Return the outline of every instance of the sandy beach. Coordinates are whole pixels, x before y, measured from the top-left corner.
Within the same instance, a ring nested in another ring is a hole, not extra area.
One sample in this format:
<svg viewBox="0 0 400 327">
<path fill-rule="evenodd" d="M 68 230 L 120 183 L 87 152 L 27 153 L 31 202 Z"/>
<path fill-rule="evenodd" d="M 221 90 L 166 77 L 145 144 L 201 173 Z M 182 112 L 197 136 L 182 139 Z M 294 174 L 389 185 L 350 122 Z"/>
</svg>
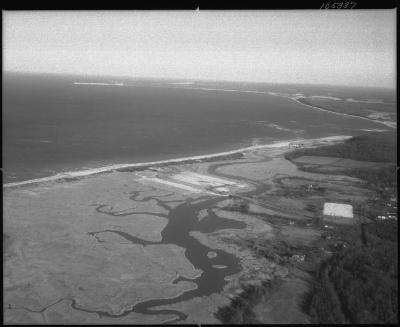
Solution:
<svg viewBox="0 0 400 327">
<path fill-rule="evenodd" d="M 26 185 L 55 181 L 67 178 L 74 178 L 93 175 L 96 174 L 113 171 L 118 169 L 131 168 L 137 168 L 148 167 L 166 164 L 177 163 L 175 164 L 184 163 L 187 161 L 211 159 L 212 158 L 217 159 L 220 157 L 261 149 L 276 148 L 286 148 L 293 142 L 305 143 L 312 142 L 324 142 L 344 140 L 352 136 L 333 136 L 316 139 L 304 139 L 298 138 L 290 140 L 276 142 L 269 144 L 251 146 L 234 150 L 218 153 L 187 157 L 165 160 L 149 162 L 125 164 L 120 164 L 103 167 L 64 173 L 60 173 L 52 176 L 24 181 L 2 184 L 4 188 Z"/>
</svg>

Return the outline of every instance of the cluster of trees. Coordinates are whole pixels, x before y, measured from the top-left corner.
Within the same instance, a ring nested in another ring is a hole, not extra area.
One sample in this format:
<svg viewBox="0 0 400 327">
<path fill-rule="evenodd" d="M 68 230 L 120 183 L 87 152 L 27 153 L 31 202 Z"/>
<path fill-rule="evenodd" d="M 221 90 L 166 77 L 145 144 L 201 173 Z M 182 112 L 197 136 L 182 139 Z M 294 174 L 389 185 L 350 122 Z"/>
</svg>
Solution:
<svg viewBox="0 0 400 327">
<path fill-rule="evenodd" d="M 347 175 L 358 178 L 364 180 L 368 183 L 369 188 L 374 189 L 379 194 L 383 201 L 384 201 L 396 194 L 397 186 L 397 168 L 395 164 L 389 164 L 385 166 L 377 168 L 363 168 L 353 169 L 343 172 Z"/>
<path fill-rule="evenodd" d="M 346 158 L 355 160 L 379 162 L 396 163 L 397 161 L 397 150 L 396 152 L 397 137 L 395 132 L 389 131 L 391 132 L 370 133 L 354 137 L 342 143 L 314 148 L 297 149 L 286 154 L 288 160 L 300 157 L 305 155 L 309 156 L 313 155 L 318 156 L 326 156 Z"/>
<path fill-rule="evenodd" d="M 249 284 L 243 286 L 243 291 L 237 296 L 232 300 L 230 304 L 219 308 L 214 316 L 224 324 L 258 324 L 262 322 L 258 321 L 255 313 L 253 310 L 254 306 L 259 303 L 262 298 L 271 288 L 276 286 L 269 282 L 264 282 L 259 286 Z M 280 281 L 276 280 L 275 282 L 277 285 Z"/>
<path fill-rule="evenodd" d="M 397 242 L 398 238 L 397 232 L 397 222 L 392 220 L 383 220 L 381 221 L 377 221 L 374 223 L 370 224 L 366 224 L 365 227 L 366 232 L 371 236 L 372 235 L 376 235 L 376 237 L 393 242 Z"/>
<path fill-rule="evenodd" d="M 313 322 L 318 323 L 348 323 L 361 324 L 394 323 L 398 322 L 398 271 L 397 234 L 397 226 L 392 226 L 391 239 L 383 238 L 375 232 L 376 228 L 368 226 L 366 233 L 367 242 L 356 242 L 336 253 L 321 265 L 318 271 L 316 283 L 312 292 L 308 310 Z M 389 222 L 396 225 L 396 222 Z"/>
<path fill-rule="evenodd" d="M 254 252 L 258 257 L 262 257 L 267 259 L 278 264 L 286 264 L 291 262 L 291 258 L 295 255 L 305 255 L 310 256 L 314 253 L 313 249 L 308 246 L 299 244 L 293 245 L 289 243 L 284 240 L 279 240 L 275 239 L 273 240 L 258 238 L 254 239 L 246 239 L 246 246 Z"/>
<path fill-rule="evenodd" d="M 261 288 L 250 285 L 245 287 L 243 292 L 241 295 L 234 298 L 229 305 L 219 308 L 215 315 L 222 323 L 227 324 L 257 323 L 255 314 L 252 309 L 253 305 L 258 302 L 259 298 L 262 296 L 262 292 Z"/>
</svg>

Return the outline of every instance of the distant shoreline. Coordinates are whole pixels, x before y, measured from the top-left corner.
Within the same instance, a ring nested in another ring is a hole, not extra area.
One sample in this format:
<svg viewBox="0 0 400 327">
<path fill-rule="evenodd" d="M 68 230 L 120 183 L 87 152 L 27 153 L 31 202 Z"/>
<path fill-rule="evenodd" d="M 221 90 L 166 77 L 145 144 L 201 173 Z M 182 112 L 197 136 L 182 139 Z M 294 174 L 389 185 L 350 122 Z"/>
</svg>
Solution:
<svg viewBox="0 0 400 327">
<path fill-rule="evenodd" d="M 7 183 L 3 184 L 3 188 L 15 187 L 46 182 L 55 181 L 66 179 L 73 179 L 103 173 L 110 172 L 123 169 L 151 167 L 153 166 L 167 164 L 181 164 L 190 161 L 192 161 L 221 158 L 227 156 L 241 153 L 247 151 L 251 151 L 268 148 L 280 148 L 287 147 L 292 143 L 312 142 L 319 141 L 341 141 L 350 138 L 351 136 L 338 135 L 340 136 L 333 136 L 308 139 L 293 139 L 260 145 L 256 145 L 229 151 L 195 156 L 186 157 L 164 160 L 149 162 L 122 164 L 113 165 L 97 168 L 61 173 L 47 177 L 17 182 Z"/>
<path fill-rule="evenodd" d="M 336 112 L 335 111 L 323 108 L 303 102 L 300 100 L 307 98 L 305 97 L 287 97 L 297 102 L 298 103 L 303 105 L 314 109 L 331 113 L 339 115 L 343 115 L 362 119 L 382 124 L 386 126 L 387 127 L 396 129 L 396 125 L 392 125 L 395 123 L 385 121 L 381 121 L 362 116 L 344 113 Z"/>
<path fill-rule="evenodd" d="M 308 97 L 303 95 L 301 96 L 290 96 L 274 92 L 264 91 L 247 90 L 227 89 L 210 88 L 202 87 L 192 87 L 166 86 L 162 86 L 153 86 L 151 87 L 170 88 L 177 88 L 185 90 L 215 91 L 228 92 L 247 93 L 262 94 L 266 94 L 274 96 L 278 96 L 290 99 L 304 106 L 317 110 L 322 111 L 333 114 L 342 116 L 346 116 L 363 119 L 368 121 L 382 124 L 387 127 L 396 129 L 397 127 L 394 122 L 388 121 L 382 121 L 362 116 L 338 112 L 320 107 L 300 101 Z M 171 84 L 187 84 L 185 83 L 168 83 Z"/>
</svg>

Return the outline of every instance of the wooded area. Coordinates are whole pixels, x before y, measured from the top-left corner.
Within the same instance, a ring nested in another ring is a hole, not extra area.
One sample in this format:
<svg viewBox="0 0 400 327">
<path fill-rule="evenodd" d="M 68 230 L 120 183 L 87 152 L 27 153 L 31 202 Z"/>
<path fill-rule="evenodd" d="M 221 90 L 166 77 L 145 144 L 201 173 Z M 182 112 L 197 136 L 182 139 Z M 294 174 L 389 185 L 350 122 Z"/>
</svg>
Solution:
<svg viewBox="0 0 400 327">
<path fill-rule="evenodd" d="M 334 253 L 332 257 L 322 263 L 316 275 L 316 281 L 306 301 L 306 307 L 313 323 L 353 323 L 357 324 L 398 323 L 398 227 L 397 220 L 388 220 L 382 221 L 374 219 L 371 223 L 355 226 L 342 226 L 336 233 L 341 239 L 346 240 L 348 246 Z M 372 133 L 355 137 L 342 144 L 317 148 L 296 150 L 288 155 L 293 158 L 303 155 L 334 156 L 359 160 L 387 162 L 393 164 L 379 169 L 370 168 L 353 169 L 342 172 L 347 175 L 365 180 L 370 188 L 378 193 L 380 202 L 384 202 L 390 197 L 397 197 L 397 182 L 396 163 L 397 157 L 395 133 Z M 374 217 L 374 213 L 367 213 L 368 217 Z"/>
</svg>

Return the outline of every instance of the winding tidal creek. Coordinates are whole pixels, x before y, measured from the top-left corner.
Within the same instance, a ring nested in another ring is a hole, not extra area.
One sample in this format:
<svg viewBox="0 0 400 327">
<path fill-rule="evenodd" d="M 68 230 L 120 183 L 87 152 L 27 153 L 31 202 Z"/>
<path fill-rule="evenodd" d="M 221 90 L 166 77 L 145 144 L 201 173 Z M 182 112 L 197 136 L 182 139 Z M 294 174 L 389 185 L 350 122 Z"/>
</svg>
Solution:
<svg viewBox="0 0 400 327">
<path fill-rule="evenodd" d="M 195 199 L 189 198 L 183 203 L 172 209 L 167 206 L 162 200 L 151 197 L 146 197 L 140 200 L 136 199 L 139 193 L 134 191 L 130 198 L 135 201 L 147 201 L 151 199 L 156 200 L 158 205 L 169 210 L 168 215 L 156 214 L 168 218 L 168 222 L 161 234 L 163 239 L 159 242 L 147 241 L 117 230 L 106 230 L 87 233 L 95 238 L 99 233 L 110 232 L 115 233 L 134 244 L 140 244 L 144 246 L 152 244 L 174 244 L 185 249 L 185 255 L 195 268 L 203 272 L 193 280 L 179 275 L 172 283 L 177 283 L 181 281 L 189 281 L 197 284 L 197 288 L 185 292 L 173 298 L 152 299 L 137 303 L 129 309 L 117 314 L 111 314 L 105 311 L 90 310 L 79 307 L 73 299 L 71 308 L 90 313 L 96 313 L 101 317 L 120 318 L 133 312 L 148 315 L 171 314 L 175 315 L 176 319 L 167 321 L 167 323 L 183 321 L 187 318 L 186 314 L 177 310 L 167 309 L 152 309 L 160 306 L 169 305 L 189 300 L 198 297 L 208 296 L 212 294 L 221 292 L 228 282 L 225 277 L 236 274 L 241 271 L 240 261 L 237 257 L 222 250 L 209 248 L 190 235 L 191 231 L 198 231 L 204 233 L 209 233 L 224 229 L 242 229 L 247 226 L 244 222 L 218 217 L 212 210 L 222 197 L 205 196 Z M 250 182 L 256 187 L 252 191 L 241 193 L 247 196 L 261 193 L 266 189 L 265 184 Z M 115 213 L 105 210 L 103 205 L 98 205 L 96 209 L 99 213 L 111 215 L 128 215 L 132 213 Z M 227 175 L 218 173 L 217 168 L 226 164 L 213 165 L 212 174 L 233 178 Z M 207 210 L 207 215 L 199 221 L 198 214 L 203 209 Z M 211 250 L 218 255 L 212 258 L 207 255 Z M 250 183 L 247 179 L 234 177 Z"/>
</svg>

